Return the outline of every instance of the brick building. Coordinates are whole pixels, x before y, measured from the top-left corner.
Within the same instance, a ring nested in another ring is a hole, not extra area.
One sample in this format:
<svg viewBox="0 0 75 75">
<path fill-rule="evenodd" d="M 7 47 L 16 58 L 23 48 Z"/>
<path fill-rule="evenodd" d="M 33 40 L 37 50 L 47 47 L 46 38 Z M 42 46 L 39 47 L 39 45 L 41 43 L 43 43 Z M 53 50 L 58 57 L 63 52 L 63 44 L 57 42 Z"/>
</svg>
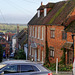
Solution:
<svg viewBox="0 0 75 75">
<path fill-rule="evenodd" d="M 63 29 L 67 29 L 66 30 L 72 25 L 72 28 L 74 26 L 75 28 L 74 22 L 73 25 L 72 24 L 73 21 L 75 21 L 75 1 L 73 0 L 70 1 L 63 1 L 55 3 L 49 3 L 46 5 L 42 5 L 42 2 L 41 5 L 37 10 L 37 11 L 36 15 L 32 18 L 28 24 L 29 28 L 28 46 L 29 48 L 29 57 L 34 59 L 34 61 L 40 61 L 45 62 L 46 52 L 46 44 L 48 43 L 49 53 L 49 60 L 51 63 L 55 63 L 56 62 L 56 58 L 58 58 L 60 62 L 61 60 L 61 58 L 63 54 L 66 56 L 65 57 L 65 64 L 71 64 L 73 60 L 73 45 L 72 32 L 68 32 L 68 30 L 67 32 Z M 62 48 L 63 49 L 65 49 L 65 55 L 63 52 Z M 47 43 L 46 42 L 47 40 Z"/>
<path fill-rule="evenodd" d="M 0 44 L 1 44 L 3 48 L 3 53 L 6 55 L 4 56 L 9 56 L 10 54 L 10 45 L 7 40 L 1 37 L 0 38 Z"/>
</svg>

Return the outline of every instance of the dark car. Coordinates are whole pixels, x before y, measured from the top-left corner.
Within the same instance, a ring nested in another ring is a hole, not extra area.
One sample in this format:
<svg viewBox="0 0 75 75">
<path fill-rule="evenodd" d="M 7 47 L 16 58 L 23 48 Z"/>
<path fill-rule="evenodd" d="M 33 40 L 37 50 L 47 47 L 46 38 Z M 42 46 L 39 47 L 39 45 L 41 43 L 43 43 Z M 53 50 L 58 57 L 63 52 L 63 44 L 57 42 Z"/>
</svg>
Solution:
<svg viewBox="0 0 75 75">
<path fill-rule="evenodd" d="M 32 62 L 21 60 L 14 60 L 10 61 L 6 61 L 1 64 L 0 65 L 0 73 L 3 74 L 4 72 L 4 75 L 14 75 L 12 74 L 17 75 L 52 75 L 52 72 L 43 67 L 42 64 L 40 64 Z"/>
</svg>

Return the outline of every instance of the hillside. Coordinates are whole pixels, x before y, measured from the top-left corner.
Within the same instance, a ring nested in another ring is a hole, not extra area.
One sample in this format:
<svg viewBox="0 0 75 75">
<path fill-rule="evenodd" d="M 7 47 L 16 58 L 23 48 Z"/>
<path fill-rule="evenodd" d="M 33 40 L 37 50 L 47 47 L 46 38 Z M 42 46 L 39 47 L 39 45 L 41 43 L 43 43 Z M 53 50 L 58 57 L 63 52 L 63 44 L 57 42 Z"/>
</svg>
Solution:
<svg viewBox="0 0 75 75">
<path fill-rule="evenodd" d="M 0 24 L 0 32 L 9 32 L 16 33 L 17 29 L 17 24 Z M 20 31 L 25 28 L 27 28 L 27 26 L 26 25 L 18 24 L 19 25 L 19 29 Z"/>
</svg>

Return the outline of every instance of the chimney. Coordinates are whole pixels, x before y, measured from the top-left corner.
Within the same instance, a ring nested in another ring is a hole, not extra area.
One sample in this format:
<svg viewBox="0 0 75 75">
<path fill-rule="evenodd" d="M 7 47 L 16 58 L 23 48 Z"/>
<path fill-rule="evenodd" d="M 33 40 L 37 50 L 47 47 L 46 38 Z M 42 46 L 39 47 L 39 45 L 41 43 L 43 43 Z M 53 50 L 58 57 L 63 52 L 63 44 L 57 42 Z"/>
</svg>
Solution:
<svg viewBox="0 0 75 75">
<path fill-rule="evenodd" d="M 17 35 L 19 32 L 19 25 L 17 23 Z"/>
<path fill-rule="evenodd" d="M 41 7 L 43 4 L 43 2 L 41 2 Z"/>
</svg>

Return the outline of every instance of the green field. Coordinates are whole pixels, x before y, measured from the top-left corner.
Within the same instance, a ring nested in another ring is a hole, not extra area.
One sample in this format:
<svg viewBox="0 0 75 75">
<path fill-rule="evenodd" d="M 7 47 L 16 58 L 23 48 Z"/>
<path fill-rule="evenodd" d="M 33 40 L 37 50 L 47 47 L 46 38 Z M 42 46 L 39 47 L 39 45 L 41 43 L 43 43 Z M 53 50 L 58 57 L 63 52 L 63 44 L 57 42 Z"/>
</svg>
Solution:
<svg viewBox="0 0 75 75">
<path fill-rule="evenodd" d="M 0 24 L 0 32 L 9 32 L 16 33 L 17 31 L 17 25 L 15 24 L 8 24 L 10 25 L 6 24 Z M 20 26 L 18 23 L 19 27 L 19 31 L 20 31 L 25 28 L 27 28 L 27 26 L 25 25 L 20 24 Z"/>
</svg>

